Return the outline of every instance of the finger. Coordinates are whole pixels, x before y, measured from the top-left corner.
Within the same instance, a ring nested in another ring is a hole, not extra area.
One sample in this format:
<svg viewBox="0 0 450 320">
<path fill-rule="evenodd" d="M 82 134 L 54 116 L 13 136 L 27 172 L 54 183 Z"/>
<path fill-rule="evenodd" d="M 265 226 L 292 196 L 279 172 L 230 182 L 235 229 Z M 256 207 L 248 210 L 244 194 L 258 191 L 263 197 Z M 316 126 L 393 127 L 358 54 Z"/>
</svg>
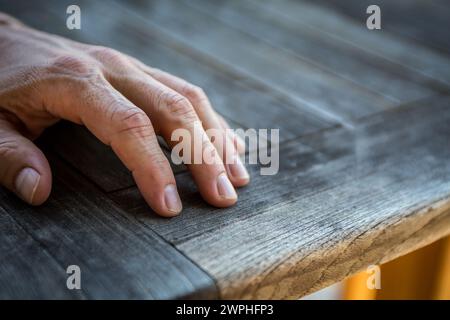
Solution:
<svg viewBox="0 0 450 320">
<path fill-rule="evenodd" d="M 47 160 L 41 150 L 36 147 L 33 142 L 21 135 L 14 125 L 0 115 L 0 184 L 15 193 L 22 199 L 28 203 L 34 205 L 39 205 L 46 201 L 49 196 L 51 189 L 52 180 L 50 167 Z"/>
<path fill-rule="evenodd" d="M 98 138 L 104 143 L 111 146 L 114 151 L 125 165 L 132 173 L 138 187 L 144 198 L 154 211 L 163 216 L 170 217 L 178 214 L 182 209 L 173 174 L 167 159 L 161 151 L 151 122 L 147 115 L 111 86 L 100 74 L 87 81 L 76 81 L 68 83 L 55 83 L 53 87 L 53 93 L 46 103 L 52 114 L 84 125 Z M 58 101 L 59 107 L 54 106 Z"/>
<path fill-rule="evenodd" d="M 246 150 L 245 141 L 231 130 L 226 130 L 231 128 L 228 123 L 220 114 L 216 113 L 217 116 L 222 127 L 227 133 L 230 139 L 232 140 L 235 147 L 239 154 L 245 154 Z"/>
<path fill-rule="evenodd" d="M 148 67 L 148 66 L 131 56 L 126 56 L 133 64 L 146 73 L 153 77 L 157 79 L 169 87 L 170 87 L 178 92 L 183 91 L 183 84 L 175 86 L 182 89 L 180 91 L 170 84 L 172 81 L 170 80 L 166 82 L 163 75 L 160 79 L 157 75 L 158 71 L 165 75 L 169 78 L 175 79 L 175 81 L 184 81 L 184 80 L 165 72 L 158 69 Z M 219 120 L 221 126 L 227 133 L 229 137 L 232 141 L 235 147 L 239 154 L 245 154 L 246 147 L 245 142 L 242 138 L 237 135 L 232 131 L 226 131 L 226 129 L 231 129 L 228 123 L 221 115 L 214 111 Z"/>
<path fill-rule="evenodd" d="M 202 196 L 208 203 L 220 207 L 227 207 L 237 202 L 237 195 L 227 175 L 222 161 L 201 127 L 197 125 L 200 121 L 189 101 L 178 93 L 137 69 L 132 76 L 125 74 L 114 74 L 109 80 L 116 88 L 147 113 L 153 121 L 156 131 L 163 136 L 170 146 L 174 147 L 178 143 L 170 138 L 177 129 L 184 129 L 188 134 L 191 147 L 195 142 L 201 144 L 201 154 L 195 153 L 194 147 L 190 150 L 191 160 L 200 158 L 198 162 L 192 161 L 186 165 L 191 172 Z M 204 159 L 207 154 L 210 160 Z"/>
<path fill-rule="evenodd" d="M 156 73 L 160 72 L 164 75 L 165 74 L 168 78 L 172 78 L 176 80 L 176 81 L 183 80 L 179 78 L 168 73 L 162 71 L 158 69 L 152 68 L 149 67 L 140 61 L 130 56 L 126 57 L 136 66 L 143 71 L 151 76 L 155 75 L 155 78 L 159 78 L 155 74 Z M 235 147 L 239 154 L 245 154 L 245 144 L 244 140 L 233 132 L 228 130 L 228 135 L 233 142 Z M 225 119 L 219 114 L 215 112 L 216 115 L 219 119 L 221 126 L 224 130 L 231 128 Z M 179 92 L 179 91 L 170 85 L 171 80 L 166 83 L 162 76 L 160 81 L 169 87 L 170 87 Z M 179 85 L 176 87 L 183 87 L 183 85 Z M 183 89 L 179 90 L 183 92 Z"/>
<path fill-rule="evenodd" d="M 225 129 L 231 129 L 229 125 L 222 116 L 217 113 L 212 107 L 207 97 L 200 88 L 197 87 L 180 78 L 158 69 L 149 67 L 140 61 L 130 56 L 126 56 L 133 64 L 133 65 L 160 82 L 188 98 L 191 96 L 191 101 L 200 119 L 206 128 L 219 128 L 225 131 L 238 153 L 241 154 L 245 153 L 245 142 L 238 136 L 230 130 Z"/>
<path fill-rule="evenodd" d="M 221 157 L 224 162 L 229 177 L 234 186 L 240 187 L 249 183 L 249 174 L 240 159 L 234 141 L 223 127 L 203 90 L 193 85 L 182 79 L 160 70 L 147 68 L 147 72 L 154 78 L 189 99 L 201 121 L 205 130 L 212 129 L 219 129 L 218 136 L 213 142 Z"/>
</svg>

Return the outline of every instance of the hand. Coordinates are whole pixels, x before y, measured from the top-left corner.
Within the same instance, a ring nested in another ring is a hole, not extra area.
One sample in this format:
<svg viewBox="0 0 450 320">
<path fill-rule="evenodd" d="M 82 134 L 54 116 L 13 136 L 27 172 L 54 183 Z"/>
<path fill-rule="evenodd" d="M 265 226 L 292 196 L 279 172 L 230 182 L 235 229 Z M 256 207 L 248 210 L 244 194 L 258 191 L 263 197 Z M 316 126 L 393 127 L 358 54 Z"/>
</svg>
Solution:
<svg viewBox="0 0 450 320">
<path fill-rule="evenodd" d="M 16 20 L 0 13 L 0 183 L 30 204 L 40 205 L 48 198 L 51 188 L 51 174 L 48 162 L 43 154 L 31 141 L 40 135 L 44 129 L 63 119 L 84 125 L 100 140 L 111 147 L 132 174 L 141 193 L 150 206 L 159 214 L 167 217 L 177 215 L 182 208 L 173 173 L 157 141 L 156 135 L 161 135 L 172 147 L 171 134 L 176 128 L 184 128 L 191 131 L 197 121 L 201 121 L 203 129 L 220 128 L 222 143 L 205 138 L 202 147 L 221 159 L 231 152 L 231 158 L 239 160 L 238 153 L 244 144 L 237 137 L 226 133 L 227 124 L 212 108 L 208 99 L 201 89 L 181 79 L 159 70 L 147 66 L 133 58 L 108 48 L 83 44 L 28 28 Z M 225 166 L 221 160 L 213 164 L 198 164 L 188 165 L 203 197 L 208 203 L 218 207 L 226 207 L 232 205 L 238 200 L 234 187 L 246 185 L 249 181 L 248 173 L 240 161 Z"/>
</svg>

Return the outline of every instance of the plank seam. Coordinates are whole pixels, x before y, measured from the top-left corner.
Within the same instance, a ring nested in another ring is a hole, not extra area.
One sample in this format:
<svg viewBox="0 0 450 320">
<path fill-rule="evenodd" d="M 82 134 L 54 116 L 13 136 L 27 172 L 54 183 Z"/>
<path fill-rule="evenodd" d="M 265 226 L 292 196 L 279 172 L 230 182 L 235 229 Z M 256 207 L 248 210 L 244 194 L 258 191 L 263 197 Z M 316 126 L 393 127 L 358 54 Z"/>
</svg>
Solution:
<svg viewBox="0 0 450 320">
<path fill-rule="evenodd" d="M 221 22 L 228 27 L 264 43 L 280 51 L 301 61 L 306 64 L 318 69 L 325 73 L 329 74 L 331 76 L 339 79 L 343 82 L 349 83 L 354 87 L 359 89 L 359 90 L 367 92 L 373 95 L 381 97 L 394 103 L 400 102 L 399 99 L 381 92 L 374 90 L 367 86 L 361 84 L 354 80 L 335 71 L 308 58 L 301 55 L 290 49 L 285 48 L 271 42 L 267 40 L 262 37 L 261 38 L 252 33 L 248 32 L 241 28 L 237 26 L 230 23 L 222 18 L 218 18 L 206 10 L 202 9 L 196 5 L 193 5 L 190 1 L 183 0 L 184 3 L 193 9 L 211 17 Z"/>
<path fill-rule="evenodd" d="M 295 97 L 281 88 L 274 86 L 259 78 L 245 71 L 240 68 L 218 59 L 210 54 L 204 52 L 188 45 L 177 35 L 172 32 L 162 28 L 151 21 L 144 19 L 142 16 L 119 3 L 115 0 L 113 3 L 124 11 L 141 20 L 146 24 L 160 32 L 153 32 L 150 27 L 147 32 L 151 32 L 154 36 L 167 46 L 191 57 L 197 60 L 207 64 L 211 67 L 232 78 L 244 78 L 249 81 L 245 82 L 251 87 L 256 88 L 264 88 L 269 94 L 275 98 L 280 96 L 292 102 L 295 106 L 300 105 L 306 108 L 301 111 L 308 111 L 313 115 L 321 117 L 324 121 L 337 122 L 347 127 L 352 128 L 353 124 L 337 114 L 332 113 L 322 109 L 307 101 L 299 97 Z M 272 94 L 275 90 L 276 95 Z"/>
<path fill-rule="evenodd" d="M 197 264 L 193 261 L 181 251 L 171 242 L 166 239 L 159 233 L 155 229 L 148 225 L 143 224 L 140 220 L 136 219 L 133 221 L 136 221 L 144 227 L 144 229 L 148 229 L 152 231 L 155 237 L 157 237 L 163 242 L 171 246 L 182 256 L 200 270 L 213 282 L 214 288 L 211 289 L 215 291 L 217 297 L 219 294 L 219 290 L 217 284 L 216 279 Z M 113 191 L 108 193 L 103 191 L 101 187 L 84 176 L 85 175 L 80 174 L 80 178 L 85 180 L 85 183 L 89 184 L 91 187 L 96 189 L 96 191 L 105 195 L 105 198 L 108 198 L 117 211 L 122 217 L 126 219 L 130 219 L 126 213 L 127 211 L 121 208 L 109 195 L 117 191 Z M 59 156 L 61 155 L 54 152 L 55 156 L 70 170 L 79 173 L 79 171 L 72 165 Z M 136 187 L 136 185 L 130 187 L 124 188 L 124 190 Z"/>
<path fill-rule="evenodd" d="M 389 58 L 380 53 L 370 51 L 362 46 L 345 38 L 338 35 L 322 29 L 313 25 L 302 23 L 307 26 L 321 33 L 327 34 L 330 37 L 334 38 L 362 51 L 369 54 L 374 55 L 380 58 L 396 65 L 402 68 L 410 70 L 423 76 L 428 79 L 434 83 L 438 86 L 444 86 L 450 89 L 450 82 L 440 79 L 434 77 L 420 70 Z M 343 20 L 349 24 L 354 25 L 354 20 L 346 18 L 345 16 L 334 10 L 332 10 L 323 7 L 319 7 L 320 9 L 326 11 L 335 16 L 340 17 L 344 17 Z M 273 12 L 287 20 L 292 20 L 291 17 L 278 10 L 272 8 L 267 9 Z M 401 38 L 396 35 L 389 34 L 389 37 L 397 41 L 402 42 L 406 42 Z M 435 51 L 431 50 L 427 47 L 421 46 L 416 46 L 422 49 L 428 50 L 434 54 L 435 54 Z M 255 4 L 256 2 L 253 0 L 248 0 Z M 318 7 L 317 5 L 314 5 L 314 7 Z"/>
</svg>

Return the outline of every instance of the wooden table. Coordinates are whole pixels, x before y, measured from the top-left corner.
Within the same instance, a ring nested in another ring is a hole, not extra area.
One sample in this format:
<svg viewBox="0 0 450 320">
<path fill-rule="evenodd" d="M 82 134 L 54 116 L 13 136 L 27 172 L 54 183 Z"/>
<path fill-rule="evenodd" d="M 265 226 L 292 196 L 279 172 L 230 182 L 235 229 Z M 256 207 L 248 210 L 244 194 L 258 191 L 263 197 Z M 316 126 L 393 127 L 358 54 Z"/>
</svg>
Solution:
<svg viewBox="0 0 450 320">
<path fill-rule="evenodd" d="M 4 189 L 0 190 L 0 298 L 297 298 L 339 281 L 371 265 L 386 262 L 450 234 L 450 44 L 449 31 L 450 3 L 444 0 L 421 0 L 379 1 L 382 11 L 382 30 L 370 31 L 365 27 L 366 9 L 372 1 L 256 1 L 161 0 L 157 1 L 77 1 L 82 10 L 82 30 L 69 31 L 65 25 L 66 7 L 74 1 L 1 1 L 1 10 L 11 13 L 37 28 L 81 41 L 109 46 L 132 55 L 151 65 L 178 75 L 204 88 L 216 109 L 238 128 L 280 128 L 280 172 L 273 176 L 260 176 L 258 166 L 251 166 L 252 184 L 239 190 L 239 204 L 227 209 L 217 209 L 207 205 L 200 197 L 188 173 L 181 167 L 174 167 L 185 208 L 181 216 L 169 220 L 157 217 L 142 199 L 129 173 L 111 151 L 80 126 L 62 123 L 48 131 L 39 142 L 50 159 L 54 175 L 53 193 L 46 204 L 36 209 L 24 204 Z M 67 290 L 66 267 L 77 264 L 82 270 L 82 290 Z"/>
</svg>

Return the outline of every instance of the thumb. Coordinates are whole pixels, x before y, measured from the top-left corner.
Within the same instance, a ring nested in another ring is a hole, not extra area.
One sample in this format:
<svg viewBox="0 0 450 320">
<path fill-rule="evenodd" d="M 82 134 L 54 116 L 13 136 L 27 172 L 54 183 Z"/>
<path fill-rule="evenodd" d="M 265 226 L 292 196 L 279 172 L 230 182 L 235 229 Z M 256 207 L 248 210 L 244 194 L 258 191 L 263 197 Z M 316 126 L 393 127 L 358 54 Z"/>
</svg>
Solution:
<svg viewBox="0 0 450 320">
<path fill-rule="evenodd" d="M 41 150 L 37 148 L 33 142 L 26 138 L 17 131 L 14 126 L 4 121 L 0 121 L 0 184 L 15 193 L 22 199 L 28 203 L 34 205 L 40 205 L 47 199 L 50 193 L 52 180 L 50 168 L 47 160 Z"/>
</svg>

